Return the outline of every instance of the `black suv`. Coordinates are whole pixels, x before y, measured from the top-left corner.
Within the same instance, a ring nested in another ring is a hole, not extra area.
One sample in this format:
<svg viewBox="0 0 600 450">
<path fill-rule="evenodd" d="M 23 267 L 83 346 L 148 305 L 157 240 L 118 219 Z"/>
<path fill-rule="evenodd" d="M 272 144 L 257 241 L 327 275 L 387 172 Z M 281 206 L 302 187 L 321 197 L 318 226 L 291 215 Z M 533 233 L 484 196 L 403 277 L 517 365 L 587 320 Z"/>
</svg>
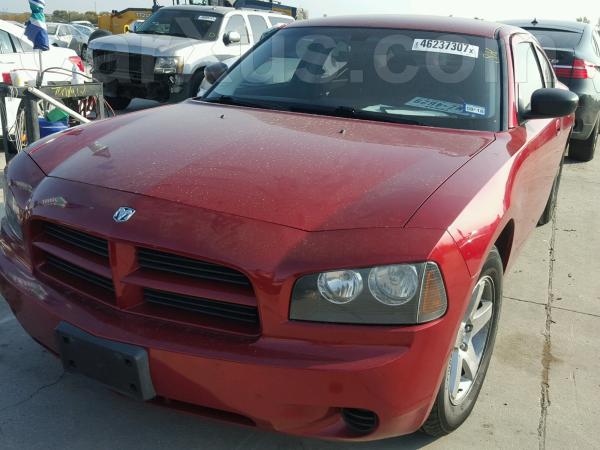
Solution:
<svg viewBox="0 0 600 450">
<path fill-rule="evenodd" d="M 535 20 L 530 22 L 524 21 L 506 21 L 505 23 L 523 28 L 535 36 L 545 50 L 551 62 L 560 81 L 580 96 L 580 105 L 576 114 L 576 122 L 572 137 L 569 153 L 571 158 L 581 161 L 589 161 L 593 159 L 600 129 L 600 33 L 591 25 L 580 22 Z"/>
</svg>

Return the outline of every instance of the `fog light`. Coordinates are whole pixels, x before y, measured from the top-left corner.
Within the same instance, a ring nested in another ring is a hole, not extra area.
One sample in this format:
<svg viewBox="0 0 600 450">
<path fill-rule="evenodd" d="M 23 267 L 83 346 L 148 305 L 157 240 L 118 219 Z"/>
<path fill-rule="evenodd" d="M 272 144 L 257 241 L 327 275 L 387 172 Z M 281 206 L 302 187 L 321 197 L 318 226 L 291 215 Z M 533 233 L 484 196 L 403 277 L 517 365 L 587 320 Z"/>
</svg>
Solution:
<svg viewBox="0 0 600 450">
<path fill-rule="evenodd" d="M 362 435 L 366 435 L 374 431 L 377 427 L 379 423 L 378 416 L 373 412 L 368 410 L 344 408 L 341 413 L 345 423 L 352 431 Z"/>
</svg>

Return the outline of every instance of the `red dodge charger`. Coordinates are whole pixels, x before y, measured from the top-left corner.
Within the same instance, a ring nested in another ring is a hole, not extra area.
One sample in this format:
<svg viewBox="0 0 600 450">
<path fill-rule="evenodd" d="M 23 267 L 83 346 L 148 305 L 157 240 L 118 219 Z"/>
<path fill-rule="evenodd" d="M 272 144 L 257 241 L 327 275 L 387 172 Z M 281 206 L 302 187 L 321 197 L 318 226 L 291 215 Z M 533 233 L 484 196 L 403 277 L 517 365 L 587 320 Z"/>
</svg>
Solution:
<svg viewBox="0 0 600 450">
<path fill-rule="evenodd" d="M 579 99 L 558 82 L 547 58 L 533 36 L 518 28 L 480 21 L 429 17 L 377 16 L 322 19 L 300 22 L 270 33 L 247 55 L 223 73 L 223 64 L 205 71 L 219 80 L 203 98 L 77 127 L 34 144 L 12 161 L 5 173 L 6 216 L 1 224 L 0 287 L 17 319 L 34 339 L 60 357 L 67 371 L 80 373 L 139 400 L 160 402 L 229 421 L 287 433 L 331 439 L 372 440 L 421 431 L 437 436 L 452 432 L 466 420 L 478 398 L 490 362 L 501 310 L 503 277 L 534 227 L 552 220 L 563 160 Z"/>
</svg>

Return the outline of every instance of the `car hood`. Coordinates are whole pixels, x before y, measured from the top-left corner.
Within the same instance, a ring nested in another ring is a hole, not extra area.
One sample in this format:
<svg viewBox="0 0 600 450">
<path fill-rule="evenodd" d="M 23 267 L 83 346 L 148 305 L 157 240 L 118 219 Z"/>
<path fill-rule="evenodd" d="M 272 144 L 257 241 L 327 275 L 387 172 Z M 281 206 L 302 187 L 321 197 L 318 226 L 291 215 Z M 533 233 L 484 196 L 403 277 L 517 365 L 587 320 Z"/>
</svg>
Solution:
<svg viewBox="0 0 600 450">
<path fill-rule="evenodd" d="M 209 210 L 273 223 L 308 231 L 404 226 L 429 196 L 474 155 L 495 140 L 494 133 L 458 131 L 208 104 L 197 101 L 189 101 L 181 104 L 143 111 L 73 129 L 31 148 L 30 155 L 48 176 L 90 184 L 167 200 Z"/>
<path fill-rule="evenodd" d="M 102 50 L 154 56 L 172 56 L 177 52 L 198 45 L 206 45 L 210 46 L 211 42 L 197 40 L 190 38 L 148 34 L 125 33 L 125 34 L 112 35 L 96 39 L 90 42 L 90 48 L 94 50 Z"/>
</svg>

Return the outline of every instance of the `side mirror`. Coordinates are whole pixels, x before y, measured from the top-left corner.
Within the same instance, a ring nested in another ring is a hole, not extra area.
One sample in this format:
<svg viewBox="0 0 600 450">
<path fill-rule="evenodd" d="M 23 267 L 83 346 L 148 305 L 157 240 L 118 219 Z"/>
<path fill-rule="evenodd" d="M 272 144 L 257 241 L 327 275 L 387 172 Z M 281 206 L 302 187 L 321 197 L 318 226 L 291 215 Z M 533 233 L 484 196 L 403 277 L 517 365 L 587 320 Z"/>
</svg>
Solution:
<svg viewBox="0 0 600 450">
<path fill-rule="evenodd" d="M 204 71 L 205 78 L 211 85 L 218 81 L 224 73 L 228 70 L 228 66 L 222 62 L 219 62 L 208 65 Z"/>
<path fill-rule="evenodd" d="M 223 39 L 225 44 L 229 45 L 242 42 L 241 41 L 241 36 L 239 32 L 235 31 L 231 31 L 225 34 Z"/>
<path fill-rule="evenodd" d="M 575 112 L 579 104 L 579 99 L 578 95 L 568 90 L 553 88 L 538 89 L 532 94 L 531 105 L 531 110 L 523 116 L 526 119 L 533 119 L 556 118 L 567 116 Z"/>
</svg>

